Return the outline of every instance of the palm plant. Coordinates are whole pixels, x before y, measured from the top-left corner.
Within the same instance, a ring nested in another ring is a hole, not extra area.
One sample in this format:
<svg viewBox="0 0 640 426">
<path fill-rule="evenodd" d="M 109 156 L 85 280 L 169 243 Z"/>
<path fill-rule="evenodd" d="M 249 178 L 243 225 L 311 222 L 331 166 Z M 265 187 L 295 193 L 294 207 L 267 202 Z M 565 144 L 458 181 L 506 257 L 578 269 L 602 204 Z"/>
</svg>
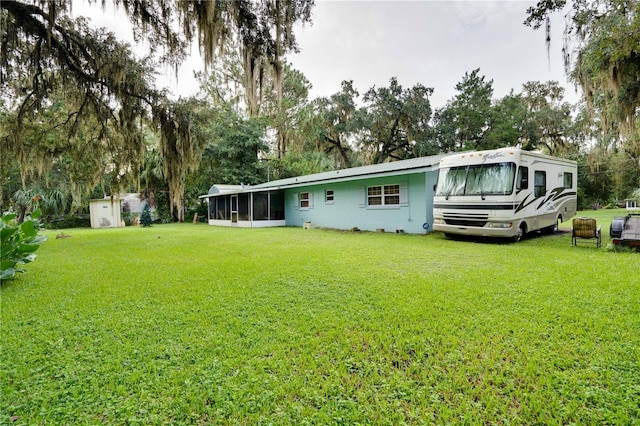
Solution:
<svg viewBox="0 0 640 426">
<path fill-rule="evenodd" d="M 153 148 L 145 152 L 145 166 L 139 175 L 144 187 L 141 192 L 141 199 L 146 200 L 150 207 L 154 207 L 156 204 L 154 194 L 157 189 L 164 187 L 164 169 L 162 155 L 158 149 Z"/>
<path fill-rule="evenodd" d="M 39 202 L 40 208 L 43 214 L 44 218 L 47 222 L 56 216 L 64 214 L 67 198 L 65 194 L 58 189 L 53 189 L 42 195 L 42 196 Z"/>
<path fill-rule="evenodd" d="M 38 202 L 40 198 L 36 191 L 29 189 L 30 190 L 23 189 L 19 189 L 13 194 L 12 198 L 13 204 L 17 215 L 16 219 L 18 223 L 22 223 L 27 213 L 33 210 L 34 204 Z"/>
</svg>

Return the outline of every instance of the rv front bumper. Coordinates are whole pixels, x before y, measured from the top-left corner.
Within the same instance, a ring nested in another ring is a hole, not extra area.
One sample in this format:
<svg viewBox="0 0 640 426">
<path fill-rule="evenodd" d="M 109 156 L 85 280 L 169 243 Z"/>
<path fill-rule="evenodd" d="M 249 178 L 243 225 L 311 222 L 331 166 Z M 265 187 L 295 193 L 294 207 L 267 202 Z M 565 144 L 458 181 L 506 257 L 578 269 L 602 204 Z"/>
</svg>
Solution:
<svg viewBox="0 0 640 426">
<path fill-rule="evenodd" d="M 450 225 L 446 224 L 443 220 L 435 220 L 433 227 L 434 231 L 440 231 L 444 233 L 471 236 L 493 237 L 510 238 L 515 236 L 517 232 L 517 229 L 512 222 L 487 222 L 485 226 L 479 227 L 472 226 Z"/>
</svg>

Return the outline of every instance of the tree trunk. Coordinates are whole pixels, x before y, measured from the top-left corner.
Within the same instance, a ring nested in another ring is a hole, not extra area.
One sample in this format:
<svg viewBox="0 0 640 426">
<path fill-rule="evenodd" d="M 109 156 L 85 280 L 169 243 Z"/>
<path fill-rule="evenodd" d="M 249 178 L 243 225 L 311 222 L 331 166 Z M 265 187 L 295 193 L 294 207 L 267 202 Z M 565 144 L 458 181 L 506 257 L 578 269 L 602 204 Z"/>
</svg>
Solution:
<svg viewBox="0 0 640 426">
<path fill-rule="evenodd" d="M 275 88 L 277 99 L 277 115 L 281 117 L 282 111 L 283 85 L 283 66 L 281 61 L 282 51 L 282 28 L 283 24 L 282 19 L 281 1 L 277 0 L 275 2 L 275 11 L 276 19 L 275 23 L 276 29 L 276 39 L 274 63 L 275 77 Z M 283 127 L 285 126 L 281 119 L 276 129 L 278 144 L 278 159 L 282 158 L 286 150 L 286 140 Z"/>
<path fill-rule="evenodd" d="M 338 149 L 342 158 L 344 162 L 343 168 L 350 168 L 351 166 L 350 160 L 348 158 L 345 150 L 341 143 L 339 141 L 338 145 Z"/>
</svg>

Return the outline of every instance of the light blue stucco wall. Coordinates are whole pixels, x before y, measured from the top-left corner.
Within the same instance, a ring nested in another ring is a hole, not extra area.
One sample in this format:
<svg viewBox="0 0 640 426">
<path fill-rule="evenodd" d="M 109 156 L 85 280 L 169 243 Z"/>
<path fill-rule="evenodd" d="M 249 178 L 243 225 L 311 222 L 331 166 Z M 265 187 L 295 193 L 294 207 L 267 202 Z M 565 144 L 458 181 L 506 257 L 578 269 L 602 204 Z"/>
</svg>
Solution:
<svg viewBox="0 0 640 426">
<path fill-rule="evenodd" d="M 322 184 L 293 188 L 285 190 L 285 214 L 287 226 L 301 226 L 306 222 L 312 222 L 315 226 L 338 229 L 349 229 L 356 227 L 361 230 L 374 231 L 382 227 L 387 232 L 395 232 L 401 230 L 407 233 L 423 233 L 431 231 L 433 222 L 433 190 L 437 177 L 437 170 L 418 173 L 334 183 Z M 401 184 L 406 181 L 407 187 L 407 199 L 408 205 L 385 208 L 361 206 L 362 194 L 361 188 L 369 186 Z M 295 208 L 296 195 L 302 192 L 313 192 L 313 207 L 308 209 Z M 325 190 L 334 190 L 334 204 L 325 203 Z M 428 230 L 423 229 L 423 223 L 428 223 Z"/>
</svg>

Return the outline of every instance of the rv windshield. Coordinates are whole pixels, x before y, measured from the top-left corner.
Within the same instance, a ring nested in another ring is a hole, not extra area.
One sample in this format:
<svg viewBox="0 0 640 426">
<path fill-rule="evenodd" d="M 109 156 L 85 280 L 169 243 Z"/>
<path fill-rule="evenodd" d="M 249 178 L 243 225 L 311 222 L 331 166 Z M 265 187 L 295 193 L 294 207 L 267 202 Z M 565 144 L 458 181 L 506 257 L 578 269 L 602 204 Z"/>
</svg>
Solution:
<svg viewBox="0 0 640 426">
<path fill-rule="evenodd" d="M 515 174 L 515 163 L 497 163 L 493 164 L 474 165 L 446 168 L 440 170 L 436 195 L 441 196 L 474 195 L 507 195 L 512 193 L 513 185 Z"/>
</svg>

